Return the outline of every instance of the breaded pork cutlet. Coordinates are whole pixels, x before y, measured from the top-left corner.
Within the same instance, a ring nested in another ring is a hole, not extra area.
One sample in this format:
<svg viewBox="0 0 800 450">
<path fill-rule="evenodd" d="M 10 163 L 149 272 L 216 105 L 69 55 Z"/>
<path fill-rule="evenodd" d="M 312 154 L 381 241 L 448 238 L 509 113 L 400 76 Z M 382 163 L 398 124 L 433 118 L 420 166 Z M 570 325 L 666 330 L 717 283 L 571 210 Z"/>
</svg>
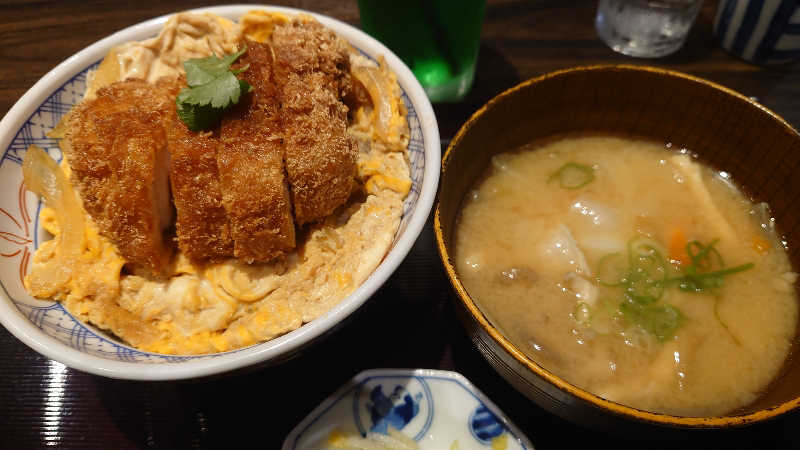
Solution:
<svg viewBox="0 0 800 450">
<path fill-rule="evenodd" d="M 173 199 L 177 214 L 176 231 L 179 248 L 191 259 L 196 262 L 207 261 L 216 262 L 234 256 L 234 244 L 231 235 L 228 217 L 223 203 L 217 164 L 218 151 L 220 144 L 218 132 L 192 132 L 178 117 L 174 109 L 164 122 L 170 155 L 170 179 Z M 163 80 L 158 82 L 159 87 L 166 90 L 170 98 L 175 98 L 180 90 L 185 84 L 185 78 L 174 80 Z"/>
<path fill-rule="evenodd" d="M 348 83 L 349 65 L 348 47 L 345 41 L 317 22 L 306 18 L 298 18 L 287 24 L 276 27 L 271 37 L 275 56 L 275 78 L 279 88 L 282 122 L 284 134 L 286 172 L 291 190 L 295 219 L 300 226 L 329 216 L 338 207 L 347 201 L 355 187 L 357 147 L 347 132 L 347 108 L 340 99 Z"/>
<path fill-rule="evenodd" d="M 217 159 L 223 203 L 227 212 L 234 244 L 234 255 L 248 263 L 266 261 L 291 251 L 295 246 L 295 229 L 292 217 L 290 197 L 284 174 L 282 138 L 278 98 L 272 76 L 272 55 L 268 46 L 254 42 L 247 42 L 248 49 L 238 66 L 250 65 L 240 76 L 254 88 L 234 109 L 223 117 L 220 129 L 221 144 Z"/>
<path fill-rule="evenodd" d="M 163 91 L 143 81 L 131 79 L 113 84 L 98 91 L 96 98 L 79 104 L 70 114 L 66 136 L 65 155 L 72 171 L 72 181 L 80 193 L 85 209 L 97 224 L 102 234 L 112 241 L 125 259 L 137 268 L 143 267 L 158 275 L 168 266 L 172 246 L 164 239 L 163 230 L 172 224 L 173 211 L 170 203 L 167 140 L 161 123 L 173 101 Z"/>
</svg>

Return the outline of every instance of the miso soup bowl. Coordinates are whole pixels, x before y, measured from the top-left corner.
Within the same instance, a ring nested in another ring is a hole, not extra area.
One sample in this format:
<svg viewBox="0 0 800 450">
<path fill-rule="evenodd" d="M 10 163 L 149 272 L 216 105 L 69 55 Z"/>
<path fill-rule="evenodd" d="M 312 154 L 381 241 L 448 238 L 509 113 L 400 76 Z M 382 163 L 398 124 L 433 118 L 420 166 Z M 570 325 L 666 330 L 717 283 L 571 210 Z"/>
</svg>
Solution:
<svg viewBox="0 0 800 450">
<path fill-rule="evenodd" d="M 758 401 L 729 415 L 717 417 L 681 417 L 644 411 L 606 400 L 571 384 L 540 366 L 515 347 L 483 314 L 460 280 L 451 257 L 454 243 L 454 230 L 464 196 L 484 170 L 494 154 L 510 150 L 533 140 L 569 133 L 621 134 L 659 141 L 690 149 L 703 161 L 716 169 L 727 171 L 751 198 L 769 203 L 780 232 L 788 239 L 791 259 L 795 267 L 800 267 L 800 246 L 790 244 L 800 242 L 800 213 L 794 204 L 800 193 L 800 180 L 796 175 L 800 162 L 800 135 L 782 118 L 739 93 L 705 80 L 684 74 L 656 68 L 627 66 L 592 66 L 572 68 L 551 73 L 523 82 L 492 99 L 466 122 L 452 141 L 443 159 L 441 182 L 434 226 L 439 252 L 454 293 L 456 309 L 474 344 L 496 371 L 519 391 L 545 409 L 570 421 L 605 429 L 638 429 L 677 428 L 685 429 L 726 428 L 747 425 L 779 416 L 800 407 L 800 357 L 787 360 L 783 372 Z"/>
</svg>

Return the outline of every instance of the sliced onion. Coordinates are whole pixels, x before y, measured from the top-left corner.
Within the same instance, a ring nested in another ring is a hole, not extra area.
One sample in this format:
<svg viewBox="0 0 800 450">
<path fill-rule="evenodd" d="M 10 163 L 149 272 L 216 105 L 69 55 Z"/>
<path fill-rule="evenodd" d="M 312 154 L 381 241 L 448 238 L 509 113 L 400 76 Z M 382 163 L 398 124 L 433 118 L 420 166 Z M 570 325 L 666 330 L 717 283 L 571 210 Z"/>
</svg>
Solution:
<svg viewBox="0 0 800 450">
<path fill-rule="evenodd" d="M 43 149 L 32 145 L 27 150 L 23 163 L 23 174 L 26 187 L 40 197 L 46 205 L 55 211 L 60 233 L 55 239 L 59 239 L 59 249 L 51 259 L 43 262 L 41 267 L 31 272 L 26 281 L 37 295 L 48 292 L 52 295 L 69 281 L 75 268 L 79 266 L 79 258 L 85 245 L 85 227 L 84 216 L 78 199 L 69 181 L 53 159 Z"/>
<path fill-rule="evenodd" d="M 389 127 L 392 116 L 392 109 L 390 93 L 384 80 L 380 72 L 379 68 L 367 66 L 352 66 L 352 74 L 357 80 L 363 84 L 369 94 L 373 104 L 373 124 L 376 128 L 379 135 L 383 138 L 387 138 L 389 134 Z"/>
</svg>

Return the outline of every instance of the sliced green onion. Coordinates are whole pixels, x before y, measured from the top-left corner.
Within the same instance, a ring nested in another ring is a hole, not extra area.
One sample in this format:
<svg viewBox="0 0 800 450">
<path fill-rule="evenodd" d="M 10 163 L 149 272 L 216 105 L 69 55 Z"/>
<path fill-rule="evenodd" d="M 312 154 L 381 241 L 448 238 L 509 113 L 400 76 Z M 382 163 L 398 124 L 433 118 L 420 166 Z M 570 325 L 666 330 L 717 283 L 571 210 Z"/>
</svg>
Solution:
<svg viewBox="0 0 800 450">
<path fill-rule="evenodd" d="M 686 246 L 686 252 L 692 263 L 687 267 L 687 271 L 691 273 L 695 273 L 699 270 L 710 271 L 715 265 L 712 256 L 716 256 L 717 267 L 724 267 L 725 265 L 723 260 L 718 250 L 714 247 L 719 240 L 716 239 L 705 245 L 696 240 L 688 242 Z"/>
<path fill-rule="evenodd" d="M 733 333 L 728 326 L 722 319 L 719 313 L 719 298 L 717 298 L 714 303 L 714 307 L 713 309 L 715 317 L 720 325 L 721 325 L 730 336 L 736 345 L 740 347 L 742 346 L 741 342 Z"/>
<path fill-rule="evenodd" d="M 660 299 L 663 294 L 665 282 L 668 274 L 666 262 L 660 250 L 660 246 L 652 240 L 642 237 L 638 237 L 631 240 L 628 245 L 630 270 L 625 285 L 625 295 L 638 303 L 647 304 L 652 303 Z"/>
<path fill-rule="evenodd" d="M 684 322 L 685 318 L 678 308 L 667 304 L 659 305 L 645 305 L 629 300 L 625 300 L 620 304 L 619 308 L 626 320 L 630 323 L 638 325 L 662 342 L 674 336 L 675 332 L 681 325 Z"/>
<path fill-rule="evenodd" d="M 669 278 L 667 282 L 675 282 L 682 291 L 700 293 L 720 288 L 724 283 L 725 276 L 748 270 L 755 266 L 752 262 L 729 268 L 725 268 L 725 263 L 719 252 L 715 247 L 718 238 L 705 245 L 695 240 L 687 243 L 686 250 L 691 262 L 683 270 L 684 276 Z M 711 269 L 718 268 L 716 271 Z"/>
<path fill-rule="evenodd" d="M 612 287 L 618 286 L 624 283 L 629 270 L 626 259 L 621 253 L 612 253 L 602 257 L 598 262 L 597 267 L 597 280 L 602 285 Z"/>
<path fill-rule="evenodd" d="M 598 300 L 596 305 L 588 307 L 589 311 L 589 321 L 585 324 L 598 334 L 607 335 L 619 330 L 623 320 L 622 314 L 618 307 L 619 301 L 603 298 Z"/>
<path fill-rule="evenodd" d="M 548 182 L 558 179 L 560 186 L 567 189 L 577 189 L 585 186 L 594 180 L 594 170 L 591 166 L 570 162 L 560 167 L 557 171 L 550 175 Z"/>
<path fill-rule="evenodd" d="M 579 324 L 589 325 L 591 317 L 591 312 L 590 308 L 588 304 L 584 302 L 578 302 L 573 313 L 575 319 Z"/>
<path fill-rule="evenodd" d="M 660 244 L 649 238 L 641 236 L 638 236 L 631 239 L 628 243 L 628 249 L 630 264 L 633 266 L 637 265 L 636 259 L 639 257 L 646 257 L 650 259 L 658 257 L 663 261 L 664 260 L 662 256 L 666 252 Z"/>
<path fill-rule="evenodd" d="M 684 276 L 669 279 L 670 282 L 677 282 L 679 287 L 682 291 L 700 293 L 721 287 L 724 283 L 724 277 L 729 275 L 748 270 L 754 267 L 754 263 L 747 263 L 741 265 L 712 272 L 708 272 L 699 274 L 688 274 Z"/>
<path fill-rule="evenodd" d="M 651 239 L 639 236 L 628 242 L 627 259 L 621 253 L 612 253 L 604 256 L 598 261 L 596 278 L 599 284 L 610 287 L 622 287 L 623 300 L 619 303 L 614 312 L 609 311 L 609 318 L 617 314 L 622 316 L 626 322 L 637 325 L 662 342 L 672 337 L 685 319 L 680 310 L 662 300 L 666 287 L 674 283 L 684 292 L 702 293 L 715 290 L 723 285 L 725 276 L 748 270 L 755 266 L 749 263 L 727 268 L 721 255 L 715 246 L 718 240 L 714 240 L 706 245 L 698 241 L 689 241 L 686 245 L 686 251 L 692 263 L 682 268 L 683 275 L 674 277 L 669 276 L 670 267 L 665 259 L 663 247 Z M 576 308 L 576 319 L 581 309 L 586 305 L 579 304 Z M 733 340 L 738 342 L 734 335 Z"/>
<path fill-rule="evenodd" d="M 625 296 L 640 304 L 648 304 L 656 302 L 662 297 L 664 290 L 664 283 L 660 280 L 655 280 L 643 276 L 639 277 L 631 277 L 625 288 Z"/>
</svg>

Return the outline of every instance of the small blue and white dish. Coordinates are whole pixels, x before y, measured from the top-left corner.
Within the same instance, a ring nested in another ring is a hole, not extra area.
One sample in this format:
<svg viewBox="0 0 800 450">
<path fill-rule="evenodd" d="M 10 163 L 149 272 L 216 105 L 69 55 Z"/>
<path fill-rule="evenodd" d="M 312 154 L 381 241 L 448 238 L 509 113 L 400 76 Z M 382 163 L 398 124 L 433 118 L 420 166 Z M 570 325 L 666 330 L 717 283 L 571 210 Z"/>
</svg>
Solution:
<svg viewBox="0 0 800 450">
<path fill-rule="evenodd" d="M 376 435 L 375 442 L 386 442 L 382 437 L 386 436 L 389 440 L 399 432 L 403 441 L 412 442 L 422 450 L 447 449 L 469 450 L 502 449 L 512 450 L 533 449 L 532 444 L 489 399 L 459 373 L 447 371 L 423 369 L 377 369 L 361 372 L 324 401 L 292 430 L 284 442 L 282 450 L 304 450 L 349 447 L 342 442 L 368 440 Z"/>
</svg>

